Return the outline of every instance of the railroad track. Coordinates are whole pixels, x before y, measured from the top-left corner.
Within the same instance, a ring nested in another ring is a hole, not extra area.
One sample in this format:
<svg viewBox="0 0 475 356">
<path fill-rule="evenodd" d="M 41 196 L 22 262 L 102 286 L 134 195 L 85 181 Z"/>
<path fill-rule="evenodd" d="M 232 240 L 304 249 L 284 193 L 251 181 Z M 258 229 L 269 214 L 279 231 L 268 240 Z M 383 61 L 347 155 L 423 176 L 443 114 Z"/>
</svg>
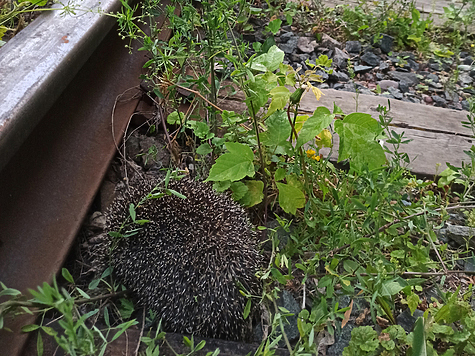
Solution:
<svg viewBox="0 0 475 356">
<path fill-rule="evenodd" d="M 116 151 L 116 141 L 120 140 L 130 118 L 136 108 L 141 96 L 139 76 L 147 59 L 143 53 L 134 49 L 131 54 L 117 34 L 114 18 L 91 13 L 62 17 L 56 11 L 41 16 L 4 46 L 0 53 L 0 280 L 7 286 L 24 291 L 51 280 L 52 276 L 60 269 Z M 7 324 L 13 334 L 0 329 L 0 354 L 11 356 L 21 355 L 27 335 L 19 333 L 21 326 L 35 322 L 33 317 L 27 315 Z M 101 8 L 106 12 L 117 12 L 121 6 L 119 0 L 101 2 Z M 86 0 L 81 5 L 87 8 L 97 7 L 98 2 Z M 163 40 L 167 40 L 170 30 L 160 32 Z M 159 18 L 157 23 L 164 24 L 164 18 Z"/>
</svg>

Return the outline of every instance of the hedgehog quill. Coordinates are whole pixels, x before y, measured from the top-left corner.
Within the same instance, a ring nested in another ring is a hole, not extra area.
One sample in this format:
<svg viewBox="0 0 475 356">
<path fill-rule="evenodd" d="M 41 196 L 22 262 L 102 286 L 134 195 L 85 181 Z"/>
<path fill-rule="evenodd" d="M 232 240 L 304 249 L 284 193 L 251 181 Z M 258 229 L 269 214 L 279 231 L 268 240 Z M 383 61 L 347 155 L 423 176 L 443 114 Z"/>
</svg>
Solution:
<svg viewBox="0 0 475 356">
<path fill-rule="evenodd" d="M 256 237 L 248 218 L 243 208 L 228 196 L 215 193 L 209 185 L 186 178 L 179 181 L 171 180 L 167 187 L 185 196 L 186 200 L 173 194 L 156 199 L 143 199 L 161 182 L 156 178 L 149 177 L 118 195 L 106 213 L 106 233 L 91 253 L 96 256 L 96 265 L 99 272 L 112 265 L 116 279 L 133 292 L 140 304 L 154 311 L 161 320 L 165 331 L 187 333 L 208 337 L 236 340 L 247 340 L 250 334 L 250 323 L 242 317 L 247 300 L 240 292 L 239 285 L 253 295 L 260 295 L 262 288 L 255 274 L 261 264 L 262 258 L 256 247 Z M 130 217 L 129 204 L 135 204 L 135 219 L 149 221 L 140 226 L 135 224 L 123 225 Z M 121 231 L 122 237 L 114 238 L 108 233 Z M 129 236 L 128 230 L 137 229 L 136 233 Z"/>
</svg>

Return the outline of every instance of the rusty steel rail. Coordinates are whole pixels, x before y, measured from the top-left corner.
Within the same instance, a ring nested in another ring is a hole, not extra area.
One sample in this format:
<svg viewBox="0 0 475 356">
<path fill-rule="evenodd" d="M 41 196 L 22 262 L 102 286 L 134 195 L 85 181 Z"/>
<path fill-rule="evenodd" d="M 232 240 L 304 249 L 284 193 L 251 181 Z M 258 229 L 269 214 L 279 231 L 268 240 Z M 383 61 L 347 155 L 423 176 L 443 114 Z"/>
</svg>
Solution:
<svg viewBox="0 0 475 356">
<path fill-rule="evenodd" d="M 87 13 L 73 21 L 67 17 L 59 19 L 57 15 L 50 13 L 41 16 L 31 25 L 10 41 L 0 52 L 0 280 L 7 286 L 24 292 L 47 281 L 60 269 L 116 151 L 116 141 L 120 140 L 131 116 L 135 110 L 141 95 L 139 76 L 147 59 L 145 53 L 134 50 L 131 55 L 117 34 L 114 18 Z M 28 335 L 20 333 L 21 326 L 34 322 L 34 317 L 27 316 L 4 321 L 13 333 L 0 329 L 0 355 L 21 356 Z M 16 55 L 25 57 L 17 58 L 6 50 L 22 45 L 20 40 L 29 41 L 32 35 L 32 46 L 26 44 Z M 110 0 L 100 4 L 107 11 L 118 11 L 119 0 Z M 159 37 L 166 40 L 171 32 L 164 29 Z M 63 19 L 67 24 L 50 23 Z M 81 6 L 86 6 L 92 0 L 84 0 Z M 156 20 L 163 25 L 164 16 Z M 19 71 L 8 78 L 12 70 Z M 48 31 L 48 22 L 52 30 Z"/>
</svg>

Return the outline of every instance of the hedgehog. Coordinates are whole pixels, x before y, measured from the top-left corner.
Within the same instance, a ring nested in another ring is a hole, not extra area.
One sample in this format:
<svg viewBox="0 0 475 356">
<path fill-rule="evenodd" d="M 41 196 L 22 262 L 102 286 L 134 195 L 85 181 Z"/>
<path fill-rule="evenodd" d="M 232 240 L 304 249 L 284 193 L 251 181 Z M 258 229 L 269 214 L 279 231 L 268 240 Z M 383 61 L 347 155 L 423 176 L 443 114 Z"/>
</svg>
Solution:
<svg viewBox="0 0 475 356">
<path fill-rule="evenodd" d="M 172 194 L 159 198 L 143 199 L 162 182 L 157 178 L 147 177 L 119 194 L 105 213 L 106 227 L 103 240 L 96 249 L 95 256 L 102 255 L 96 262 L 99 272 L 110 264 L 116 279 L 131 291 L 140 304 L 156 313 L 166 331 L 191 334 L 207 337 L 246 342 L 250 337 L 250 322 L 245 320 L 243 314 L 248 300 L 239 290 L 255 295 L 261 295 L 262 288 L 256 275 L 263 258 L 257 250 L 256 235 L 244 209 L 228 195 L 215 193 L 210 185 L 187 178 L 170 181 L 167 188 L 182 194 L 185 198 Z M 136 216 L 135 221 L 144 220 L 143 226 L 131 223 L 130 204 L 134 204 Z M 123 236 L 113 238 L 114 232 L 119 232 Z"/>
</svg>

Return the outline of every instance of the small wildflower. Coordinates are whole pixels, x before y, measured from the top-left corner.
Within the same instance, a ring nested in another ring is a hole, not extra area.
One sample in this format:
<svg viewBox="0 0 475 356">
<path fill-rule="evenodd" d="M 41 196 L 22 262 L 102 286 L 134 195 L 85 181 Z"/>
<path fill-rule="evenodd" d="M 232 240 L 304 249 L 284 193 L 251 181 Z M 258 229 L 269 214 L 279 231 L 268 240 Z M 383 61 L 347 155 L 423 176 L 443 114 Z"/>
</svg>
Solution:
<svg viewBox="0 0 475 356">
<path fill-rule="evenodd" d="M 472 43 L 471 46 L 472 48 L 475 47 L 475 44 Z"/>
<path fill-rule="evenodd" d="M 312 158 L 314 155 L 315 157 L 316 151 L 312 149 L 310 149 L 306 151 L 306 153 L 308 158 Z"/>
</svg>

